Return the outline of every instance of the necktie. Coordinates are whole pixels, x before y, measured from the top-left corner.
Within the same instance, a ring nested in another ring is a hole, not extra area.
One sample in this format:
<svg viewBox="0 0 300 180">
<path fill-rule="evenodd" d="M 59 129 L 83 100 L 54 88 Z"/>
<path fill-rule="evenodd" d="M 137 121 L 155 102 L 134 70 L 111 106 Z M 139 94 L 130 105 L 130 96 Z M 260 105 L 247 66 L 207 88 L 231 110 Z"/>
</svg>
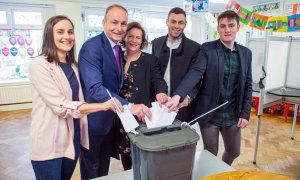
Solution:
<svg viewBox="0 0 300 180">
<path fill-rule="evenodd" d="M 120 69 L 121 71 L 120 67 L 121 69 L 120 64 L 120 46 L 119 45 L 115 45 L 115 56 L 117 64 L 118 70 L 119 76 L 120 74 Z"/>
</svg>

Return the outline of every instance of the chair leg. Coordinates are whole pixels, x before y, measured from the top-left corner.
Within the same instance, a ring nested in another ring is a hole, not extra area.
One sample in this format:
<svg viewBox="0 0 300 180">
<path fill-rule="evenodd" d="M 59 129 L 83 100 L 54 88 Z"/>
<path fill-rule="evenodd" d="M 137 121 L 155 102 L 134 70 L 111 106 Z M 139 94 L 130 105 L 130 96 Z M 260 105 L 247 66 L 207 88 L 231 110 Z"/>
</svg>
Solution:
<svg viewBox="0 0 300 180">
<path fill-rule="evenodd" d="M 286 103 L 284 105 L 284 110 L 285 122 L 287 122 L 287 117 L 289 113 L 291 105 L 292 104 Z"/>
</svg>

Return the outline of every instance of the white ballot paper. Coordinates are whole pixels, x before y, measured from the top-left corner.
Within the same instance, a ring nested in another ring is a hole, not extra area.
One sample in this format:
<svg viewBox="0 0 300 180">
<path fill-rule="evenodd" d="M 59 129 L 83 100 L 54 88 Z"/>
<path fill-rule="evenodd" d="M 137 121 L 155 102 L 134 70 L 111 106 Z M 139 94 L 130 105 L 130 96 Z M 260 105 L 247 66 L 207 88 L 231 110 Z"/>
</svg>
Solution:
<svg viewBox="0 0 300 180">
<path fill-rule="evenodd" d="M 152 115 L 150 120 L 146 115 L 145 120 L 146 124 L 148 129 L 154 128 L 156 127 L 167 126 L 172 124 L 175 119 L 177 112 L 171 111 L 173 112 L 168 112 L 168 110 L 166 106 L 164 105 L 161 106 L 163 107 L 159 107 L 159 104 L 156 102 L 152 102 L 152 106 L 150 109 Z"/>
<path fill-rule="evenodd" d="M 130 111 L 127 105 L 123 105 L 124 109 L 124 111 L 120 113 L 121 112 L 117 112 L 118 115 L 126 132 L 133 132 L 133 133 L 135 132 L 135 128 L 139 126 L 139 125 L 134 117 Z"/>
<path fill-rule="evenodd" d="M 135 128 L 139 126 L 139 125 L 134 117 L 130 111 L 127 105 L 123 105 L 124 110 L 125 111 L 121 112 L 112 96 L 108 89 L 106 89 L 107 92 L 110 97 L 117 108 L 118 109 L 117 113 L 121 121 L 125 131 L 127 132 L 131 132 L 135 134 L 139 134 L 135 131 Z"/>
</svg>

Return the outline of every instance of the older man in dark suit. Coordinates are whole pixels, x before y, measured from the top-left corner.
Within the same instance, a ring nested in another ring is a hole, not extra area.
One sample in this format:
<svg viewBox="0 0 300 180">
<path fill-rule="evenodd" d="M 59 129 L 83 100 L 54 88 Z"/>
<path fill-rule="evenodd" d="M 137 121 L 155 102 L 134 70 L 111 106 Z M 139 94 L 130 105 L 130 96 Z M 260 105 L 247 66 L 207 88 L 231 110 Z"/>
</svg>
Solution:
<svg viewBox="0 0 300 180">
<path fill-rule="evenodd" d="M 86 102 L 102 102 L 106 101 L 110 98 L 106 90 L 108 89 L 111 92 L 112 96 L 117 98 L 123 104 L 128 104 L 128 102 L 123 99 L 118 95 L 122 86 L 124 77 L 123 72 L 122 57 L 120 54 L 121 49 L 118 44 L 122 39 L 125 34 L 127 27 L 128 16 L 127 11 L 123 6 L 115 4 L 107 7 L 103 21 L 104 32 L 101 34 L 90 39 L 85 42 L 80 51 L 79 58 L 79 69 L 82 86 L 85 99 Z M 81 172 L 81 176 L 83 180 L 95 178 L 101 176 L 107 175 L 111 156 L 113 151 L 114 137 L 113 128 L 115 117 L 114 112 L 110 111 L 99 112 L 88 115 L 89 145 L 89 150 L 81 146 L 80 166 Z M 135 105 L 137 104 L 131 106 L 131 112 L 142 120 L 146 116 L 150 117 L 150 111 L 145 105 Z"/>
<path fill-rule="evenodd" d="M 217 29 L 220 35 L 220 39 L 215 41 L 204 43 L 202 47 L 194 67 L 188 72 L 183 81 L 175 91 L 173 97 L 167 104 L 170 110 L 176 107 L 179 103 L 180 99 L 183 99 L 202 77 L 202 82 L 196 102 L 196 113 L 200 115 L 228 101 L 226 105 L 216 111 L 205 116 L 199 120 L 200 128 L 204 144 L 204 148 L 217 155 L 218 151 L 218 139 L 220 131 L 223 138 L 225 149 L 222 160 L 230 165 L 236 157 L 240 155 L 241 128 L 245 128 L 248 123 L 251 109 L 252 89 L 252 77 L 251 68 L 252 54 L 249 49 L 235 43 L 235 38 L 240 26 L 239 21 L 239 16 L 233 11 L 228 11 L 221 13 L 218 17 L 218 25 Z"/>
</svg>

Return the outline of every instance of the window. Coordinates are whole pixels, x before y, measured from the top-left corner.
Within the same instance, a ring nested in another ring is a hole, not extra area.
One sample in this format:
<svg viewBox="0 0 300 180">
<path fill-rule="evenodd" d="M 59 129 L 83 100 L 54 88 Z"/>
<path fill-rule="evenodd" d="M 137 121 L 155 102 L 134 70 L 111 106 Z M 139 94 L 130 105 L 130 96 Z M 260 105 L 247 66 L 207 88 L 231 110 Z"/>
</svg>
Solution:
<svg viewBox="0 0 300 180">
<path fill-rule="evenodd" d="M 0 12 L 0 79 L 0 84 L 13 84 L 28 83 L 28 69 L 30 62 L 30 58 L 38 55 L 41 47 L 42 39 L 42 7 L 32 7 L 12 5 L 8 5 L 6 6 L 2 6 Z"/>
<path fill-rule="evenodd" d="M 166 18 L 158 18 L 146 17 L 145 20 L 145 27 L 147 35 L 148 41 L 149 42 L 150 42 L 154 39 L 159 37 L 162 36 L 166 35 L 168 31 L 166 24 Z M 155 23 L 155 27 L 154 25 Z"/>
<path fill-rule="evenodd" d="M 104 17 L 105 16 L 97 15 L 87 15 L 88 27 L 94 27 L 103 28 L 102 25 L 102 21 Z"/>
<path fill-rule="evenodd" d="M 103 9 L 84 8 L 83 7 L 82 14 L 83 21 L 84 27 L 84 36 L 86 40 L 90 38 L 100 34 L 103 30 L 102 21 L 104 17 L 105 10 Z"/>
<path fill-rule="evenodd" d="M 152 40 L 158 37 L 166 35 L 168 33 L 168 29 L 166 25 L 166 21 L 168 13 L 166 12 L 153 12 L 143 11 L 142 9 L 136 8 L 130 8 L 132 9 L 128 9 L 128 22 L 136 21 L 140 23 L 144 28 L 146 32 L 148 41 L 150 44 Z M 105 9 L 97 8 L 83 8 L 82 13 L 83 21 L 84 23 L 85 39 L 88 39 L 99 34 L 103 31 L 102 23 L 102 19 L 104 18 Z M 190 17 L 191 16 L 187 15 L 187 25 L 185 29 L 185 34 L 189 39 L 191 36 L 191 22 Z"/>
<path fill-rule="evenodd" d="M 24 25 L 37 26 L 41 26 L 42 24 L 41 12 L 29 12 L 19 11 L 15 11 L 13 12 L 14 16 L 14 24 L 17 25 Z"/>
<path fill-rule="evenodd" d="M 7 18 L 6 11 L 0 11 L 0 24 L 3 25 L 7 24 Z"/>
<path fill-rule="evenodd" d="M 168 29 L 166 25 L 167 13 L 162 13 L 159 15 L 147 15 L 145 19 L 145 24 L 144 26 L 146 30 L 148 38 L 148 42 L 150 42 L 154 39 L 158 37 L 166 35 L 168 33 Z M 191 20 L 190 15 L 187 15 L 186 19 L 187 21 L 187 25 L 184 30 L 186 37 L 190 38 L 191 36 L 191 32 L 192 24 Z"/>
</svg>

